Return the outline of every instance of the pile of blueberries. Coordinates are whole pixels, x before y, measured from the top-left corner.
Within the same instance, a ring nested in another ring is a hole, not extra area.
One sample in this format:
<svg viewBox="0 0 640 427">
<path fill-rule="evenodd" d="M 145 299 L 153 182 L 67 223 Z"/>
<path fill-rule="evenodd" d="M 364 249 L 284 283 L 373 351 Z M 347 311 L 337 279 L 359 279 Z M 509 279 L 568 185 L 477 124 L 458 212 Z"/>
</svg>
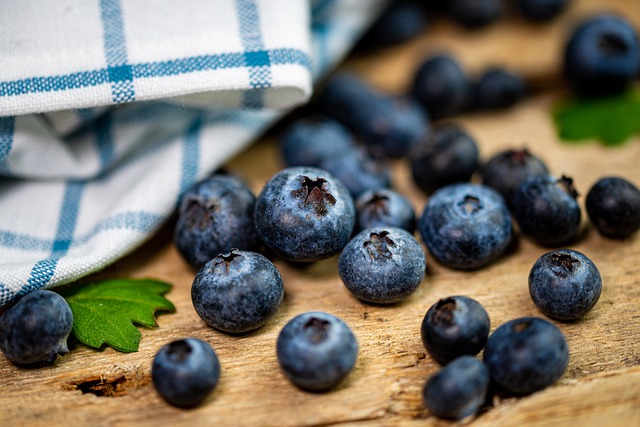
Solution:
<svg viewBox="0 0 640 427">
<path fill-rule="evenodd" d="M 299 263 L 308 263 L 338 255 L 338 272 L 346 288 L 364 303 L 393 304 L 412 296 L 425 277 L 426 257 L 415 230 L 433 258 L 450 269 L 467 270 L 481 269 L 500 258 L 514 239 L 515 229 L 541 245 L 555 248 L 576 242 L 582 218 L 574 182 L 569 176 L 552 177 L 543 161 L 522 147 L 500 152 L 481 165 L 477 143 L 464 129 L 450 122 L 431 125 L 431 121 L 474 109 L 506 108 L 518 102 L 525 94 L 524 80 L 503 70 L 491 69 L 475 82 L 467 78 L 453 58 L 441 54 L 427 59 L 416 71 L 410 97 L 391 97 L 381 94 L 351 74 L 336 74 L 325 84 L 315 102 L 317 113 L 294 122 L 282 133 L 282 155 L 287 167 L 272 176 L 256 197 L 243 181 L 233 175 L 217 174 L 193 185 L 180 199 L 174 241 L 185 261 L 198 269 L 190 292 L 196 313 L 211 327 L 229 334 L 240 334 L 260 328 L 274 316 L 284 298 L 283 278 L 269 257 Z M 561 378 L 570 359 L 565 338 L 555 325 L 539 317 L 516 318 L 498 327 L 490 336 L 489 315 L 477 301 L 460 295 L 439 300 L 426 313 L 420 330 L 425 350 L 444 367 L 424 384 L 424 405 L 436 416 L 460 419 L 476 414 L 485 403 L 490 383 L 509 394 L 522 395 L 541 390 Z M 276 343 L 278 361 L 284 375 L 303 390 L 326 391 L 340 383 L 355 366 L 359 344 L 346 322 L 325 312 L 307 312 L 294 317 L 282 328 Z M 566 48 L 565 72 L 579 95 L 612 94 L 627 87 L 640 70 L 640 48 L 635 30 L 622 18 L 606 15 L 584 22 L 573 34 Z M 65 354 L 73 317 L 63 297 L 45 289 L 27 294 L 0 317 L 0 349 L 14 364 L 25 365 L 53 362 L 58 354 Z M 560 321 L 577 321 L 592 309 L 598 300 L 603 286 L 599 270 L 587 256 L 571 249 L 554 249 L 539 258 L 529 272 L 529 291 L 534 304 L 547 316 Z M 219 382 L 220 366 L 214 350 L 202 340 L 188 338 L 169 343 L 158 352 L 152 364 L 152 380 L 160 395 L 176 406 L 191 407 L 200 404 Z M 640 190 L 622 177 L 603 177 L 588 192 L 585 208 L 593 226 L 604 236 L 624 240 L 640 229 Z M 418 218 L 407 198 L 392 189 L 388 157 L 407 161 L 416 185 L 430 198 Z M 451 16 L 460 16 L 458 11 L 496 2 L 448 1 Z M 528 6 L 542 2 L 520 0 L 522 13 L 535 15 Z M 562 9 L 564 1 L 547 1 L 548 5 Z M 481 184 L 469 182 L 474 174 L 481 174 Z M 484 348 L 483 361 L 474 358 Z M 464 25 L 479 26 L 472 18 Z"/>
</svg>

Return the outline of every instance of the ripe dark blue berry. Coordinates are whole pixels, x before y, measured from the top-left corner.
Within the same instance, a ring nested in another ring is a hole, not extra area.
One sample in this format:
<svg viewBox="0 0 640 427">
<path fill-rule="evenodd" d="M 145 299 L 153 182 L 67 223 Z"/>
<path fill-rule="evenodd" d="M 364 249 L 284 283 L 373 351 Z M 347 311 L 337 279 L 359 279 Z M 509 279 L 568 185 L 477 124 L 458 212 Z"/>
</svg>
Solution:
<svg viewBox="0 0 640 427">
<path fill-rule="evenodd" d="M 605 177 L 596 182 L 589 191 L 586 198 L 586 209 L 591 222 L 600 233 L 607 237 L 621 239 L 629 237 L 640 228 L 640 190 L 630 182 L 620 177 Z"/>
<path fill-rule="evenodd" d="M 469 181 L 472 175 L 479 165 L 479 155 L 477 145 L 473 138 L 457 125 L 447 124 L 434 127 L 432 133 L 426 138 L 409 155 L 413 180 L 419 188 L 428 195 L 440 188 L 453 183 Z"/>
<path fill-rule="evenodd" d="M 259 235 L 267 247 L 283 258 L 293 261 L 313 261 L 329 257 L 338 253 L 348 242 L 355 224 L 355 207 L 351 196 L 343 184 L 328 172 L 315 168 L 297 167 L 282 170 L 269 180 L 258 197 L 255 210 L 255 224 Z"/>
<path fill-rule="evenodd" d="M 335 158 L 352 149 L 356 146 L 350 133 L 340 123 L 326 116 L 316 115 L 299 120 L 290 125 L 283 134 L 281 140 L 283 157 L 287 166 L 320 166 L 325 160 Z"/>
<path fill-rule="evenodd" d="M 490 323 L 489 317 L 483 306 L 473 299 L 463 296 L 453 296 L 440 300 L 431 306 L 425 315 L 421 327 L 421 335 L 423 344 L 428 353 L 440 364 L 446 364 L 460 356 L 467 355 L 476 356 L 485 345 L 489 333 Z"/>
<path fill-rule="evenodd" d="M 199 267 L 221 252 L 226 252 L 233 248 L 239 248 L 243 250 L 258 250 L 259 240 L 253 221 L 253 217 L 256 198 L 249 188 L 238 178 L 228 175 L 215 175 L 192 185 L 181 198 L 174 236 L 175 243 L 183 258 L 195 267 Z"/>
<path fill-rule="evenodd" d="M 548 170 L 545 164 L 537 157 L 533 155 L 526 149 L 510 149 L 498 153 L 491 158 L 482 169 L 483 184 L 493 188 L 501 194 L 510 208 L 513 208 L 512 197 L 515 189 L 527 179 L 532 177 L 541 176 L 548 176 Z"/>
<path fill-rule="evenodd" d="M 423 401 L 428 410 L 438 417 L 459 420 L 476 414 L 485 401 L 489 382 L 489 374 L 485 364 L 471 356 L 461 356 L 447 365 L 429 379 L 423 388 Z"/>
<path fill-rule="evenodd" d="M 0 318 L 0 351 L 12 362 L 19 365 L 28 365 L 40 363 L 53 363 L 59 355 L 68 354 L 67 339 L 72 329 L 73 317 L 70 307 L 64 298 L 58 294 L 48 290 L 36 290 L 25 295 L 14 305 L 7 310 Z"/>
<path fill-rule="evenodd" d="M 276 313 L 284 297 L 284 288 L 280 273 L 268 259 L 257 253 L 232 249 L 230 252 L 218 255 L 203 266 L 196 275 L 191 290 L 192 302 L 197 313 L 206 323 L 215 328 L 230 333 L 241 333 L 259 328 Z"/>
<path fill-rule="evenodd" d="M 398 227 L 404 229 L 410 233 L 413 233 L 415 229 L 416 218 L 415 213 L 411 204 L 404 196 L 392 190 L 386 189 L 380 189 L 366 192 L 360 195 L 356 201 L 357 220 L 356 222 L 358 230 L 374 227 Z"/>
<path fill-rule="evenodd" d="M 569 355 L 567 344 L 564 335 L 555 325 L 543 319 L 534 317 L 525 317 L 512 320 L 500 326 L 492 333 L 487 341 L 484 351 L 484 361 L 488 368 L 492 380 L 506 391 L 517 394 L 527 394 L 541 390 L 554 383 L 562 376 L 568 365 Z"/>
<path fill-rule="evenodd" d="M 564 11 L 568 3 L 568 0 L 517 0 L 516 5 L 524 17 L 530 21 L 541 22 L 552 20 L 554 18 Z"/>
<path fill-rule="evenodd" d="M 475 184 L 464 183 L 446 186 L 435 192 L 430 198 L 418 222 L 418 228 L 424 242 L 433 256 L 444 265 L 455 269 L 470 270 L 480 268 L 497 259 L 504 251 L 510 242 L 512 234 L 511 216 L 501 196 L 491 188 Z"/>
<path fill-rule="evenodd" d="M 477 109 L 484 110 L 501 109 L 510 107 L 514 105 L 524 98 L 526 91 L 525 82 L 519 75 L 500 69 L 490 69 L 483 74 L 474 86 L 474 90 L 475 100 L 474 105 Z"/>
<path fill-rule="evenodd" d="M 586 95 L 601 95 L 617 93 L 623 91 L 637 75 L 640 68 L 640 43 L 635 29 L 630 23 L 621 17 L 610 15 L 601 15 L 590 19 L 580 25 L 571 36 L 564 51 L 564 72 L 568 81 L 579 94 Z"/>
<path fill-rule="evenodd" d="M 218 383 L 220 375 L 220 365 L 216 354 L 209 344 L 194 338 L 186 338 L 169 343 L 160 349 L 154 358 L 152 366 L 152 381 L 159 394 L 168 402 L 179 407 L 193 407 L 199 404 L 211 393 Z"/>
<path fill-rule="evenodd" d="M 356 148 L 347 151 L 336 157 L 327 159 L 319 166 L 323 169 L 330 173 L 346 187 L 354 198 L 367 191 L 387 188 L 391 186 L 391 173 L 388 165 L 385 159 L 371 156 L 364 150 L 360 148 Z"/>
<path fill-rule="evenodd" d="M 392 303 L 400 301 L 408 297 L 415 292 L 424 277 L 426 265 L 425 256 L 420 245 L 413 236 L 406 231 L 396 227 L 374 227 L 362 231 L 349 241 L 342 252 L 339 258 L 338 268 L 342 281 L 352 294 L 364 301 L 376 303 Z"/>
<path fill-rule="evenodd" d="M 598 269 L 592 261 L 582 253 L 568 249 L 562 249 L 549 252 L 541 256 L 531 268 L 529 276 L 529 291 L 534 304 L 547 316 L 560 320 L 570 321 L 579 319 L 591 310 L 599 299 L 602 289 L 602 280 Z"/>
<path fill-rule="evenodd" d="M 367 32 L 356 48 L 366 50 L 386 47 L 404 42 L 419 34 L 426 28 L 427 22 L 419 3 L 412 0 L 399 0 L 391 3 Z"/>
<path fill-rule="evenodd" d="M 358 345 L 355 337 L 350 329 L 342 320 L 330 314 L 321 312 L 309 312 L 298 315 L 284 326 L 277 339 L 277 356 L 280 367 L 287 378 L 298 387 L 311 391 L 324 391 L 336 386 L 349 374 L 355 365 L 358 352 Z"/>
<path fill-rule="evenodd" d="M 444 55 L 438 55 L 428 58 L 422 63 L 415 74 L 411 91 L 412 96 L 426 109 L 432 118 L 439 118 L 451 116 L 461 113 L 467 109 L 471 100 L 471 84 L 456 61 L 451 57 Z"/>
<path fill-rule="evenodd" d="M 559 180 L 551 176 L 545 176 L 533 177 L 526 180 L 513 192 L 513 212 L 522 232 L 527 236 L 541 244 L 551 246 L 565 243 L 576 237 L 579 229 L 581 217 L 581 211 L 576 199 L 578 195 L 572 179 L 563 175 Z"/>
<path fill-rule="evenodd" d="M 450 0 L 448 8 L 451 16 L 455 21 L 464 26 L 470 28 L 479 28 L 490 24 L 499 19 L 502 15 L 502 5 L 500 0 Z"/>
</svg>

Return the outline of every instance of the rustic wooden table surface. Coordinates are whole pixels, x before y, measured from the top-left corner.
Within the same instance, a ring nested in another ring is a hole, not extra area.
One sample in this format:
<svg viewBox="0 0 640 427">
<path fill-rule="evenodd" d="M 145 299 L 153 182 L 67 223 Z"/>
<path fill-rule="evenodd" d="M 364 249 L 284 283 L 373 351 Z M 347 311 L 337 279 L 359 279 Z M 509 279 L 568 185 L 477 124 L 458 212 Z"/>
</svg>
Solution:
<svg viewBox="0 0 640 427">
<path fill-rule="evenodd" d="M 426 309 L 440 298 L 459 293 L 479 300 L 490 314 L 493 329 L 504 322 L 520 316 L 542 316 L 528 296 L 527 277 L 532 264 L 546 249 L 521 238 L 513 251 L 489 267 L 473 272 L 459 272 L 442 267 L 428 254 L 428 274 L 418 291 L 404 303 L 390 306 L 375 306 L 362 303 L 348 293 L 337 274 L 337 261 L 335 257 L 303 268 L 275 260 L 284 278 L 286 297 L 275 318 L 259 330 L 244 336 L 228 336 L 207 326 L 195 313 L 190 300 L 190 288 L 195 272 L 182 260 L 171 242 L 173 221 L 141 248 L 94 277 L 153 277 L 175 285 L 167 297 L 178 307 L 175 314 L 158 316 L 158 329 L 144 329 L 138 353 L 122 354 L 108 348 L 98 352 L 80 344 L 50 367 L 32 370 L 17 368 L 0 356 L 0 426 L 105 425 L 180 425 L 283 426 L 340 424 L 375 425 L 449 425 L 431 416 L 421 403 L 421 390 L 426 378 L 439 368 L 424 352 L 418 330 Z M 622 175 L 640 186 L 640 137 L 616 148 L 606 148 L 595 142 L 569 144 L 558 141 L 549 112 L 563 93 L 562 86 L 552 87 L 559 68 L 558 55 L 570 24 L 590 11 L 611 10 L 622 12 L 639 26 L 640 4 L 636 1 L 576 1 L 571 10 L 552 25 L 534 26 L 515 20 L 507 20 L 484 31 L 469 33 L 447 23 L 434 23 L 425 35 L 401 47 L 349 60 L 346 67 L 359 73 L 380 89 L 395 93 L 404 90 L 418 61 L 428 52 L 453 50 L 467 69 L 477 71 L 490 64 L 504 64 L 543 84 L 547 89 L 506 112 L 462 116 L 458 120 L 477 140 L 484 159 L 502 149 L 525 146 L 545 160 L 553 173 L 573 176 L 583 197 L 594 182 L 604 175 Z M 603 280 L 603 294 L 594 309 L 578 323 L 556 323 L 566 335 L 570 351 L 570 366 L 556 385 L 527 397 L 496 399 L 493 406 L 471 422 L 475 426 L 513 425 L 518 426 L 640 426 L 640 235 L 621 242 L 602 238 L 584 220 L 582 238 L 571 247 L 588 255 L 599 267 Z M 304 393 L 289 383 L 278 369 L 274 346 L 278 332 L 291 317 L 309 310 L 323 310 L 343 318 L 352 327 L 361 347 L 355 371 L 336 389 L 324 394 Z M 171 340 L 190 336 L 208 341 L 216 350 L 222 366 L 221 380 L 215 392 L 197 409 L 183 410 L 168 405 L 156 393 L 150 381 L 151 360 L 160 347 Z M 283 166 L 278 153 L 276 130 L 225 166 L 243 176 L 257 193 L 270 176 Z M 413 185 L 404 162 L 393 162 L 394 187 L 410 197 L 418 214 L 427 200 Z"/>
</svg>

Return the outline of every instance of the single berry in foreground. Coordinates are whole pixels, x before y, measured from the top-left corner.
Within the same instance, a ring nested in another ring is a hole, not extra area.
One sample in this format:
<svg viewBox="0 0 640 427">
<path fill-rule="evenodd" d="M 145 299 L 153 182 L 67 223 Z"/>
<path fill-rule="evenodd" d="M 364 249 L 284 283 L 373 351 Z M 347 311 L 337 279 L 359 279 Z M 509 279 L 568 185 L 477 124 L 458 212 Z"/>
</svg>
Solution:
<svg viewBox="0 0 640 427">
<path fill-rule="evenodd" d="M 560 179 L 549 176 L 541 176 L 529 178 L 516 188 L 513 195 L 513 211 L 515 218 L 524 234 L 540 244 L 552 246 L 565 243 L 576 237 L 578 233 L 581 219 L 581 210 L 577 201 L 578 193 L 575 188 L 572 178 L 563 175 Z"/>
<path fill-rule="evenodd" d="M 414 237 L 405 230 L 395 227 L 376 227 L 363 230 L 347 243 L 339 258 L 338 268 L 341 279 L 350 292 L 358 298 L 364 301 L 376 303 L 392 303 L 400 301 L 408 297 L 416 291 L 425 275 L 426 263 L 425 256 L 420 245 Z"/>
<path fill-rule="evenodd" d="M 598 269 L 592 261 L 582 253 L 568 249 L 562 249 L 549 252 L 541 256 L 531 268 L 529 276 L 529 291 L 532 299 L 536 306 L 546 315 L 556 319 L 568 321 L 576 320 L 582 317 L 591 310 L 599 299 L 602 289 L 602 280 Z"/>
<path fill-rule="evenodd" d="M 255 210 L 255 224 L 259 235 L 267 247 L 283 258 L 292 261 L 302 262 L 319 260 L 337 254 L 346 244 L 351 236 L 355 223 L 355 208 L 352 197 L 346 187 L 337 179 L 325 170 L 306 167 L 296 167 L 282 170 L 273 176 L 267 183 L 258 197 Z"/>
<path fill-rule="evenodd" d="M 192 302 L 197 313 L 207 324 L 222 331 L 232 333 L 241 333 L 259 328 L 276 313 L 284 297 L 284 289 L 281 275 L 274 265 L 265 257 L 257 253 L 232 249 L 230 252 L 218 255 L 202 267 L 195 276 L 191 291 Z"/>
<path fill-rule="evenodd" d="M 430 412 L 439 417 L 448 419 L 459 420 L 476 414 L 485 401 L 489 382 L 489 374 L 485 364 L 471 356 L 462 356 L 452 361 L 429 379 L 423 388 L 423 400 L 425 405 Z"/>
<path fill-rule="evenodd" d="M 629 237 L 640 228 L 640 190 L 630 182 L 620 177 L 606 177 L 599 180 L 589 191 L 586 198 L 586 209 L 591 222 L 598 231 L 604 236 L 611 238 L 623 239 Z"/>
<path fill-rule="evenodd" d="M 500 257 L 511 241 L 512 231 L 511 215 L 501 196 L 494 190 L 488 187 L 475 184 L 463 183 L 449 185 L 438 190 L 430 197 L 424 210 L 418 221 L 418 228 L 423 240 L 430 252 L 439 262 L 448 267 L 465 270 L 477 269 L 486 265 Z"/>
<path fill-rule="evenodd" d="M 253 221 L 254 209 L 256 198 L 246 184 L 236 177 L 228 175 L 215 175 L 195 184 L 187 190 L 181 199 L 178 211 L 178 216 L 174 236 L 175 243 L 181 255 L 193 266 L 199 267 L 221 252 L 226 252 L 233 248 L 238 248 L 244 250 L 258 250 L 259 240 Z"/>
<path fill-rule="evenodd" d="M 429 308 L 423 320 L 421 327 L 421 334 L 423 345 L 431 357 L 441 364 L 446 364 L 460 356 L 466 355 L 475 356 L 482 350 L 489 334 L 490 322 L 489 316 L 483 306 L 475 300 L 464 296 L 453 296 L 440 300 Z"/>
<path fill-rule="evenodd" d="M 67 339 L 72 329 L 73 319 L 73 314 L 66 300 L 57 293 L 47 290 L 36 290 L 25 295 L 14 305 L 7 310 L 0 318 L 0 349 L 11 362 L 20 365 L 28 365 L 40 363 L 53 363 L 59 355 L 68 354 Z"/>
<path fill-rule="evenodd" d="M 165 400 L 174 405 L 181 407 L 193 407 L 198 405 L 211 393 L 218 383 L 220 375 L 220 365 L 216 354 L 209 344 L 194 338 L 186 338 L 169 343 L 161 348 L 154 358 L 152 366 L 152 380 L 157 391 Z"/>
<path fill-rule="evenodd" d="M 435 126 L 433 131 L 417 146 L 410 152 L 409 156 L 413 180 L 420 189 L 427 194 L 431 194 L 438 189 L 450 184 L 469 181 L 472 175 L 477 168 L 479 163 L 478 147 L 474 139 L 459 126 L 451 124 Z"/>
<path fill-rule="evenodd" d="M 360 195 L 356 201 L 357 220 L 356 225 L 359 230 L 374 227 L 398 227 L 404 229 L 410 233 L 414 232 L 416 220 L 415 212 L 409 200 L 399 193 L 389 189 L 380 189 L 366 192 Z"/>
<path fill-rule="evenodd" d="M 351 371 L 355 365 L 358 352 L 358 344 L 350 328 L 339 318 L 330 314 L 321 312 L 309 312 L 298 315 L 288 322 L 279 334 L 277 341 L 277 356 L 278 362 L 285 376 L 293 383 L 300 388 L 311 391 L 325 391 L 338 385 Z"/>
<path fill-rule="evenodd" d="M 567 344 L 564 335 L 556 326 L 545 320 L 534 317 L 525 317 L 512 320 L 500 326 L 492 333 L 487 341 L 484 351 L 484 361 L 488 367 L 491 378 L 494 382 L 507 391 L 516 394 L 528 394 L 541 390 L 554 383 L 562 376 L 568 365 L 569 355 Z"/>
</svg>

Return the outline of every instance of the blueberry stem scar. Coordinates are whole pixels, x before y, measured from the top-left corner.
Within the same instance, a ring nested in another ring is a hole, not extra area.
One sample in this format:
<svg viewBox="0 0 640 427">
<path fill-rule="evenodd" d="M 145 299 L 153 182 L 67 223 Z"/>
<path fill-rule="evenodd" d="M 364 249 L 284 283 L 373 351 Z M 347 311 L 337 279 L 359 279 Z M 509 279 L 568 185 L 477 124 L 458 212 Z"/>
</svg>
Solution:
<svg viewBox="0 0 640 427">
<path fill-rule="evenodd" d="M 291 191 L 291 196 L 296 197 L 301 199 L 301 203 L 304 208 L 309 207 L 314 210 L 317 215 L 322 216 L 327 213 L 327 205 L 335 205 L 336 201 L 335 197 L 327 190 L 327 180 L 318 177 L 314 180 L 306 176 L 299 177 L 301 188 Z"/>
</svg>

